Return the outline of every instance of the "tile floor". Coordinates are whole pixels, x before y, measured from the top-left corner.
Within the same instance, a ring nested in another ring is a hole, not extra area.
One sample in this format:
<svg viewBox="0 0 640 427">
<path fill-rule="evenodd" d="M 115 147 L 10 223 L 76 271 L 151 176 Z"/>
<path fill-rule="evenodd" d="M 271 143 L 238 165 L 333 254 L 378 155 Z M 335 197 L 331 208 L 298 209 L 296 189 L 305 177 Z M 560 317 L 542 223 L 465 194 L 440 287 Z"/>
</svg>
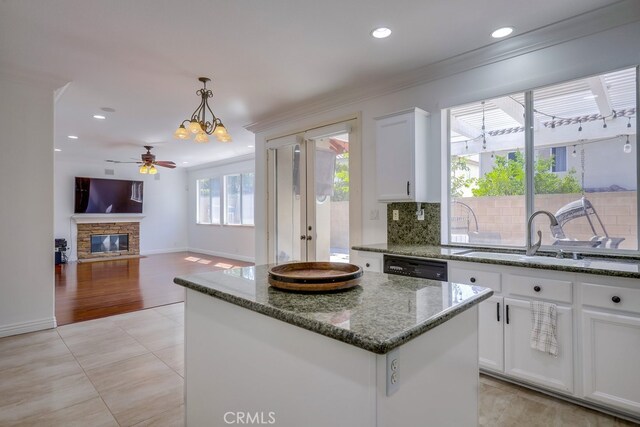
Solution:
<svg viewBox="0 0 640 427">
<path fill-rule="evenodd" d="M 184 351 L 184 303 L 179 303 L 131 313 L 62 326 L 56 329 L 0 339 L 0 426 L 79 426 L 159 426 L 178 427 L 183 425 L 184 409 L 183 401 Z M 634 424 L 549 397 L 539 393 L 485 376 L 480 377 L 480 410 L 479 425 L 484 426 L 629 426 Z"/>
</svg>

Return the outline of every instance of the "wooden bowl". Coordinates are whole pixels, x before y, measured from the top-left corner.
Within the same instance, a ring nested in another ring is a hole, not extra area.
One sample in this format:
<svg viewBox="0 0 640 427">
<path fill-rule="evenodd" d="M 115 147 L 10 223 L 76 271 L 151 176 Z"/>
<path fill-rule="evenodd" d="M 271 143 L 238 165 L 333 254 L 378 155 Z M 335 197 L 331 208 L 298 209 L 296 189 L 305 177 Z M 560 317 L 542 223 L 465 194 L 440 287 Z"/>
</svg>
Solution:
<svg viewBox="0 0 640 427">
<path fill-rule="evenodd" d="M 329 292 L 349 289 L 357 286 L 360 282 L 363 272 L 362 268 L 356 265 L 347 263 L 319 262 L 294 262 L 275 266 L 269 269 L 268 274 L 268 280 L 271 285 L 276 288 L 290 291 L 305 292 Z"/>
</svg>

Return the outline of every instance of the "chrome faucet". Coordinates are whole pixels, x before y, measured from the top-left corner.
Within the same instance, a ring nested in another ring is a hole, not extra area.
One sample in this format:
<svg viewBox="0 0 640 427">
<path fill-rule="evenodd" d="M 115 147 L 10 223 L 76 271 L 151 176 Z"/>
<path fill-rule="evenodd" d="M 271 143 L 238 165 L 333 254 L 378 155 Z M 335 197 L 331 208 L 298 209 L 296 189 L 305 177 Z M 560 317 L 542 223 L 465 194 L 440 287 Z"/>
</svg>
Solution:
<svg viewBox="0 0 640 427">
<path fill-rule="evenodd" d="M 533 256 L 541 246 L 542 232 L 539 230 L 537 231 L 538 239 L 536 243 L 532 245 L 531 238 L 532 226 L 533 220 L 536 216 L 540 214 L 544 214 L 548 216 L 550 220 L 551 226 L 557 226 L 558 224 L 556 217 L 552 213 L 542 210 L 540 210 L 535 212 L 529 217 L 527 225 L 526 248 L 526 256 Z"/>
</svg>

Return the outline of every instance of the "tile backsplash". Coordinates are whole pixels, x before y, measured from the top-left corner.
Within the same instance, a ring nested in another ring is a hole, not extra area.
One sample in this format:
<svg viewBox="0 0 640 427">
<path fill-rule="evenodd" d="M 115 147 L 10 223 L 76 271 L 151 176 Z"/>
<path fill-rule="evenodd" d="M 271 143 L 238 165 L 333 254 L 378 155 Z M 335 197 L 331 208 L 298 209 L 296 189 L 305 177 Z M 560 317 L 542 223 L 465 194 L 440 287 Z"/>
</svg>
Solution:
<svg viewBox="0 0 640 427">
<path fill-rule="evenodd" d="M 413 202 L 405 203 L 389 203 L 387 206 L 387 243 L 392 244 L 423 245 L 440 245 L 440 203 L 422 203 L 421 205 L 425 212 L 425 217 L 423 221 L 419 221 L 416 215 L 417 207 L 417 203 Z M 393 211 L 398 209 L 399 217 L 398 221 L 393 221 Z"/>
</svg>

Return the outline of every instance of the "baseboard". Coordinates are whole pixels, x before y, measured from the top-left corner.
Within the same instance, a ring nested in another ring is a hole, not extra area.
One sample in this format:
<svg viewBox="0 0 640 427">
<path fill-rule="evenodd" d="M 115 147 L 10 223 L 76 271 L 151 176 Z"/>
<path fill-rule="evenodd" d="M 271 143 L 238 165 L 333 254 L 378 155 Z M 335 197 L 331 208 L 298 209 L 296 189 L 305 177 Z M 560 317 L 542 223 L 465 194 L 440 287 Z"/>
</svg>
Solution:
<svg viewBox="0 0 640 427">
<path fill-rule="evenodd" d="M 25 322 L 17 323 L 1 326 L 0 327 L 0 337 L 3 337 L 21 334 L 37 331 L 49 329 L 56 328 L 57 325 L 55 315 L 54 317 L 48 318 Z"/>
<path fill-rule="evenodd" d="M 186 247 L 182 247 L 178 248 L 172 248 L 158 249 L 142 251 L 139 253 L 142 255 L 151 255 L 169 253 L 180 252 L 184 252 L 190 250 Z"/>
<path fill-rule="evenodd" d="M 187 251 L 191 252 L 220 257 L 227 258 L 234 260 L 249 262 L 255 263 L 255 257 L 251 257 L 235 254 L 208 250 L 196 248 L 188 248 Z"/>
</svg>

